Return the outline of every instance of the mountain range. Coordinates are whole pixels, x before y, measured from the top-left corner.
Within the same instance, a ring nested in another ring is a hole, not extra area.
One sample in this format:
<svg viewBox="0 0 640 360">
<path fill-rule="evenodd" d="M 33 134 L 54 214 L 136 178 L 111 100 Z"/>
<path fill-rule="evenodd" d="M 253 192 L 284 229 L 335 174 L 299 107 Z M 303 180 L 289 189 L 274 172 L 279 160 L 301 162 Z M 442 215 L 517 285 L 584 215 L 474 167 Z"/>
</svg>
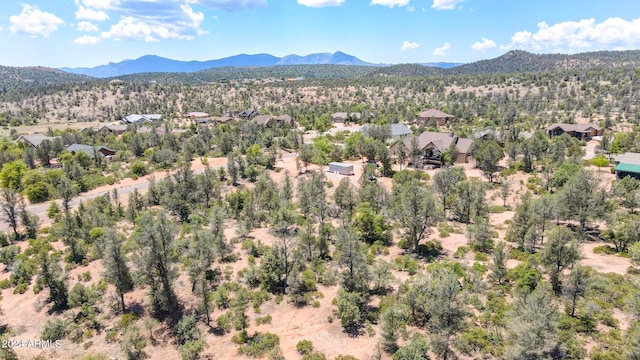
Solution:
<svg viewBox="0 0 640 360">
<path fill-rule="evenodd" d="M 156 72 L 171 73 L 189 73 L 219 67 L 262 67 L 284 65 L 349 65 L 372 66 L 387 66 L 383 64 L 374 64 L 363 61 L 354 56 L 339 51 L 334 53 L 315 53 L 304 56 L 290 55 L 279 57 L 268 54 L 256 54 L 252 55 L 242 54 L 214 60 L 202 61 L 185 61 L 175 60 L 153 55 L 148 55 L 132 60 L 127 60 L 94 67 L 64 68 L 58 69 L 71 73 L 85 75 L 97 78 L 105 78 L 140 73 Z M 441 63 L 426 63 L 421 65 L 443 68 L 450 68 L 461 64 L 440 62 Z"/>
</svg>

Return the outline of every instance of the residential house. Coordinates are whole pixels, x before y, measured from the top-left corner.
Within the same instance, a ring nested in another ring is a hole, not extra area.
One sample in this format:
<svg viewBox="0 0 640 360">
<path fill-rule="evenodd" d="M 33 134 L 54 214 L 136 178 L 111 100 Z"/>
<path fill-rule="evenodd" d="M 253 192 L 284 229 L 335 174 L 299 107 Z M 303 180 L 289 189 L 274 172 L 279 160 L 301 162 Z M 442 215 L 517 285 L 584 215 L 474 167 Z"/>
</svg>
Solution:
<svg viewBox="0 0 640 360">
<path fill-rule="evenodd" d="M 390 131 L 388 140 L 392 140 L 394 141 L 411 135 L 414 133 L 407 126 L 401 123 L 396 123 L 389 126 Z M 364 134 L 365 136 L 369 136 L 369 131 L 372 125 L 367 125 L 360 127 L 360 132 Z"/>
<path fill-rule="evenodd" d="M 438 126 L 442 126 L 448 124 L 453 123 L 455 118 L 454 116 L 435 109 L 428 109 L 417 114 L 417 118 L 416 121 L 425 125 L 427 125 L 431 120 L 435 120 L 437 122 Z"/>
<path fill-rule="evenodd" d="M 292 126 L 294 125 L 294 122 L 291 116 L 286 114 L 285 114 L 275 117 L 274 119 L 278 124 L 279 126 L 286 125 L 284 124 Z"/>
<path fill-rule="evenodd" d="M 256 116 L 260 115 L 260 113 L 258 111 L 249 109 L 248 110 L 244 110 L 236 115 L 242 119 L 251 119 Z"/>
<path fill-rule="evenodd" d="M 36 133 L 32 134 L 24 135 L 19 136 L 16 140 L 16 142 L 22 142 L 35 148 L 39 146 L 44 140 L 52 141 L 58 138 L 59 137 L 51 137 L 41 133 Z"/>
<path fill-rule="evenodd" d="M 274 117 L 271 115 L 256 115 L 252 120 L 256 125 L 263 126 L 268 126 L 268 125 L 272 120 Z"/>
<path fill-rule="evenodd" d="M 348 118 L 348 114 L 345 112 L 338 112 L 331 114 L 331 122 L 334 123 L 344 123 Z"/>
<path fill-rule="evenodd" d="M 332 114 L 331 114 L 330 118 L 332 123 L 343 123 L 346 121 L 357 121 L 361 120 L 362 116 L 362 114 L 358 112 L 346 113 L 348 112 L 337 112 Z"/>
<path fill-rule="evenodd" d="M 480 130 L 476 130 L 472 135 L 473 139 L 479 139 L 488 140 L 492 139 L 496 141 L 499 145 L 504 145 L 504 143 L 510 139 L 514 138 L 521 139 L 525 140 L 530 138 L 534 135 L 530 132 L 526 131 L 522 131 L 515 129 L 508 129 L 504 131 L 493 128 L 487 128 Z"/>
<path fill-rule="evenodd" d="M 640 180 L 640 153 L 633 153 L 630 152 L 616 156 L 614 160 L 616 177 L 619 179 L 630 176 L 636 179 Z"/>
<path fill-rule="evenodd" d="M 256 115 L 252 121 L 256 124 L 260 126 L 273 127 L 278 127 L 286 125 L 292 125 L 293 123 L 291 116 L 287 115 L 282 115 L 275 117 L 271 115 Z"/>
<path fill-rule="evenodd" d="M 405 124 L 401 123 L 396 123 L 391 125 L 390 130 L 390 135 L 392 140 L 399 140 L 399 139 L 407 137 L 413 134 L 413 130 L 412 132 Z"/>
<path fill-rule="evenodd" d="M 395 142 L 390 148 L 390 153 L 396 155 L 401 142 L 404 145 L 407 156 L 407 161 L 412 164 L 414 159 L 419 162 L 415 166 L 431 165 L 442 166 L 443 162 L 442 154 L 454 145 L 458 153 L 457 157 L 454 162 L 458 164 L 467 163 L 469 149 L 473 141 L 472 139 L 462 138 L 455 136 L 453 132 L 448 133 L 428 132 L 424 132 L 417 137 L 409 136 L 401 139 Z M 414 144 L 417 145 L 417 153 L 414 157 L 411 154 L 414 148 Z"/>
<path fill-rule="evenodd" d="M 208 118 L 209 116 L 209 114 L 204 112 L 190 112 L 187 114 L 190 119 L 194 120 L 200 118 Z"/>
<path fill-rule="evenodd" d="M 589 140 L 595 136 L 601 136 L 603 133 L 603 129 L 596 125 L 592 124 L 570 124 L 556 123 L 551 125 L 546 128 L 549 138 L 561 135 L 564 133 L 566 133 L 581 140 Z"/>
<path fill-rule="evenodd" d="M 229 116 L 215 116 L 210 118 L 210 122 L 216 124 L 225 123 L 233 120 L 233 117 Z"/>
<path fill-rule="evenodd" d="M 80 144 L 75 143 L 70 145 L 66 148 L 68 152 L 74 155 L 79 152 L 83 152 L 90 156 L 93 160 L 96 156 L 103 157 L 109 157 L 115 155 L 116 151 L 108 148 L 104 146 L 96 146 Z"/>
<path fill-rule="evenodd" d="M 122 118 L 122 120 L 126 123 L 133 123 L 138 124 L 136 123 L 151 122 L 155 122 L 161 119 L 163 115 L 159 114 L 132 114 Z"/>
<path fill-rule="evenodd" d="M 109 134 L 120 135 L 127 131 L 128 125 L 126 124 L 112 124 L 110 125 L 105 125 L 99 128 L 99 129 L 95 131 L 99 133 Z"/>
</svg>

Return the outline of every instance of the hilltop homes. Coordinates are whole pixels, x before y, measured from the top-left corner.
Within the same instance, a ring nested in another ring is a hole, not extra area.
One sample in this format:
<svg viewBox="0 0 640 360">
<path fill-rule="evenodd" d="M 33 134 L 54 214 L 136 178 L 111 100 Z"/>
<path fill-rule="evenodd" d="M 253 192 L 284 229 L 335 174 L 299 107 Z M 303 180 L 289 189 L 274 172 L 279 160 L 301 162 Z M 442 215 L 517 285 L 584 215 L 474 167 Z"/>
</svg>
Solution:
<svg viewBox="0 0 640 360">
<path fill-rule="evenodd" d="M 581 140 L 589 140 L 595 136 L 601 136 L 603 133 L 603 129 L 596 125 L 592 124 L 572 124 L 556 123 L 549 126 L 546 129 L 549 138 L 561 135 L 565 133 Z"/>
<path fill-rule="evenodd" d="M 80 144 L 75 143 L 70 145 L 65 149 L 69 152 L 74 155 L 79 152 L 83 152 L 93 159 L 97 157 L 110 157 L 115 155 L 116 151 L 109 148 L 105 146 L 96 146 Z"/>
<path fill-rule="evenodd" d="M 394 141 L 410 136 L 414 132 L 405 125 L 401 123 L 396 123 L 389 126 L 389 136 L 388 140 Z M 369 132 L 372 126 L 367 124 L 361 127 L 360 130 L 361 133 L 366 136 L 369 136 Z"/>
<path fill-rule="evenodd" d="M 289 125 L 293 125 L 293 121 L 290 115 L 285 115 L 276 116 L 270 115 L 256 115 L 252 120 L 256 125 L 270 127 L 278 127 L 282 126 L 286 124 Z"/>
<path fill-rule="evenodd" d="M 19 136 L 16 140 L 16 142 L 22 142 L 35 148 L 39 146 L 44 140 L 52 141 L 60 137 L 51 137 L 41 133 L 35 133 L 33 134 L 23 135 Z"/>
<path fill-rule="evenodd" d="M 353 112 L 349 113 L 345 112 L 337 112 L 332 114 L 331 114 L 330 118 L 332 123 L 343 123 L 346 121 L 358 121 L 362 118 L 362 114 L 359 112 Z"/>
<path fill-rule="evenodd" d="M 442 166 L 444 164 L 443 153 L 453 146 L 457 149 L 458 155 L 454 162 L 458 164 L 467 163 L 469 150 L 473 141 L 472 139 L 462 138 L 455 136 L 453 132 L 447 133 L 431 132 L 425 131 L 417 137 L 413 136 L 406 137 L 399 140 L 390 147 L 390 153 L 397 156 L 400 146 L 404 146 L 407 156 L 407 160 L 410 164 L 415 158 L 418 163 L 412 165 L 419 167 L 426 165 Z M 415 157 L 410 154 L 416 145 L 418 153 Z"/>
<path fill-rule="evenodd" d="M 435 120 L 439 127 L 448 124 L 454 123 L 455 118 L 454 116 L 435 109 L 428 109 L 417 114 L 416 118 L 416 122 L 420 124 L 427 125 L 431 120 Z"/>
<path fill-rule="evenodd" d="M 128 124 L 133 123 L 131 124 L 136 124 L 146 122 L 154 122 L 158 121 L 162 118 L 162 114 L 131 114 L 122 118 L 122 121 Z"/>
</svg>

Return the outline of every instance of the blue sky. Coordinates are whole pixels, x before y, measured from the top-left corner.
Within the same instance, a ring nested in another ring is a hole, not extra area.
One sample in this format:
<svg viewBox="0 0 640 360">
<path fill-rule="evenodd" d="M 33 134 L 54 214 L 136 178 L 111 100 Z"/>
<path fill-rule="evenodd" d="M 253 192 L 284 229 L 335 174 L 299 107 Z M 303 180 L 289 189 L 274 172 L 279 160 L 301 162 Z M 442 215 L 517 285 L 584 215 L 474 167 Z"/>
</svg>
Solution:
<svg viewBox="0 0 640 360">
<path fill-rule="evenodd" d="M 270 53 L 277 56 L 342 51 L 373 63 L 469 62 L 496 57 L 512 49 L 522 49 L 537 53 L 572 53 L 600 50 L 640 49 L 640 3 L 635 0 L 305 0 L 2 0 L 0 23 L 0 42 L 7 51 L 0 52 L 0 65 L 68 67 L 94 66 L 152 54 L 179 60 L 209 60 L 240 54 Z"/>
</svg>

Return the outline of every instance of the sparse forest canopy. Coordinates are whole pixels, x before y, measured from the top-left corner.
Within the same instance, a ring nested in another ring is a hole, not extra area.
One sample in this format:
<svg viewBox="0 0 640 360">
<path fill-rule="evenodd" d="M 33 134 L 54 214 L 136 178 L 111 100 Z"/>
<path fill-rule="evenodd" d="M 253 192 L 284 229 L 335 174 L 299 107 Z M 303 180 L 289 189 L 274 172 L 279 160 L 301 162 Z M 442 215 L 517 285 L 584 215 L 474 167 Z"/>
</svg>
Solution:
<svg viewBox="0 0 640 360">
<path fill-rule="evenodd" d="M 226 357 L 329 359 L 444 359 L 467 358 L 508 359 L 635 359 L 640 352 L 640 214 L 640 180 L 615 175 L 615 154 L 640 150 L 637 52 L 612 52 L 566 56 L 511 52 L 501 58 L 444 71 L 407 65 L 386 68 L 313 66 L 213 70 L 188 74 L 136 74 L 115 82 L 80 79 L 45 69 L 6 69 L 0 93 L 0 122 L 15 139 L 28 123 L 44 127 L 47 139 L 35 147 L 23 141 L 0 140 L 0 218 L 5 229 L 0 235 L 0 286 L 6 305 L 0 317 L 0 341 L 20 332 L 76 345 L 55 350 L 64 358 L 219 358 L 222 343 Z M 450 133 L 450 138 L 475 138 L 466 154 L 461 147 L 440 168 L 420 167 L 425 152 L 407 147 L 393 154 L 392 123 L 406 122 L 416 136 L 426 130 Z M 264 114 L 291 116 L 295 123 L 265 123 L 238 118 L 205 125 L 185 118 L 188 112 L 203 111 L 216 118 L 248 108 Z M 557 122 L 589 122 L 606 129 L 598 143 L 546 132 L 545 126 Z M 130 113 L 163 113 L 162 122 L 116 128 L 61 129 L 53 125 L 116 121 Z M 452 124 L 415 123 L 416 114 L 429 107 L 454 115 Z M 95 151 L 69 151 L 72 143 L 106 147 L 110 155 L 98 156 Z M 347 162 L 355 176 L 326 171 L 331 162 Z M 331 113 L 361 113 L 335 128 Z M 0 349 L 0 358 L 31 356 L 17 349 Z M 366 123 L 372 132 L 348 131 Z M 306 77 L 298 82 L 280 81 L 293 75 Z M 23 82 L 43 72 L 39 82 Z"/>
</svg>

